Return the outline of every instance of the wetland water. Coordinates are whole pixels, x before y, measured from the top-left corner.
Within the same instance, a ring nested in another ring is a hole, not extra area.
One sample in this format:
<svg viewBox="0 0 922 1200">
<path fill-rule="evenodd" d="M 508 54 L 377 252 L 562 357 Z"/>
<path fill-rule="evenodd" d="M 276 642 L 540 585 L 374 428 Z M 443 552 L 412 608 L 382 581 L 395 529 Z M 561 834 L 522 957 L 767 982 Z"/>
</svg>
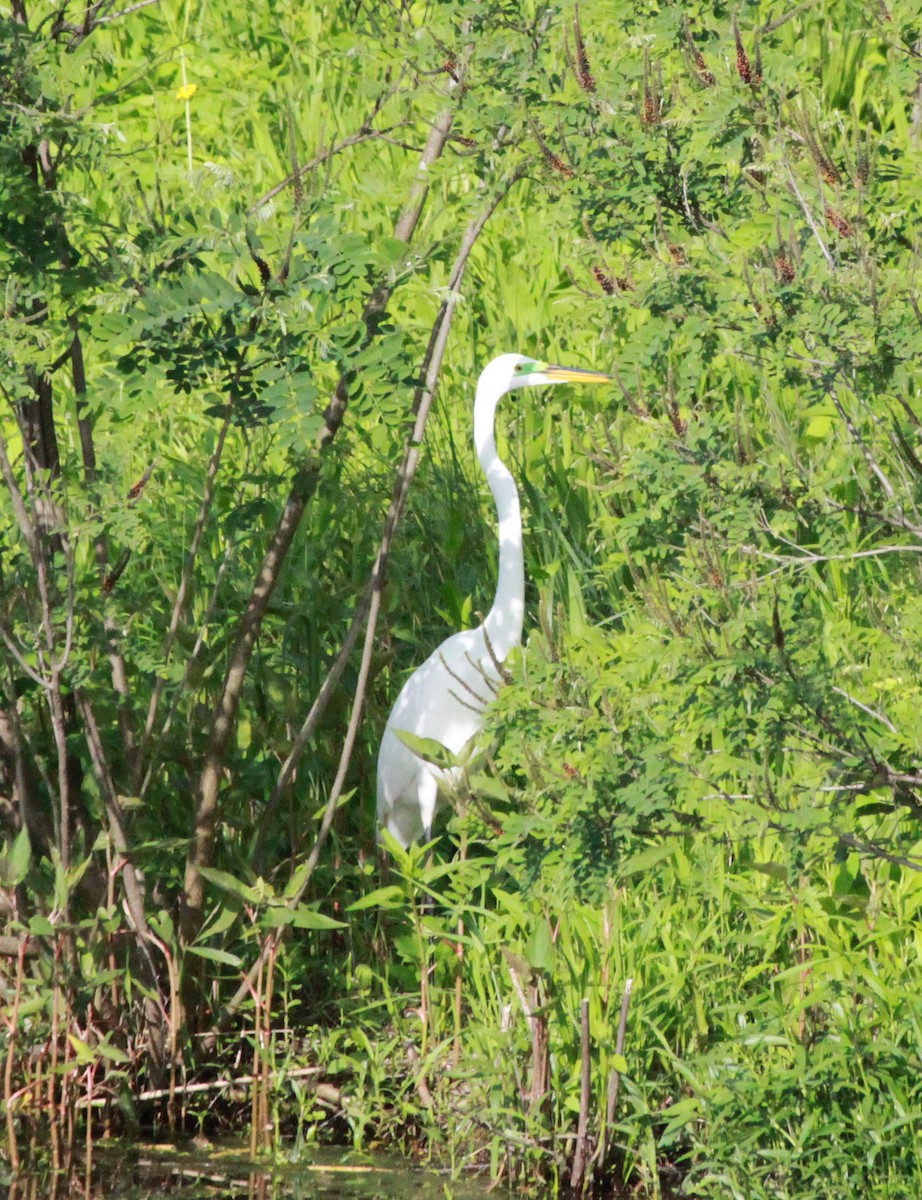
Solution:
<svg viewBox="0 0 922 1200">
<path fill-rule="evenodd" d="M 299 1163 L 254 1163 L 239 1146 L 216 1145 L 202 1151 L 168 1144 L 118 1144 L 94 1147 L 92 1167 L 88 1180 L 82 1164 L 77 1164 L 71 1175 L 26 1174 L 9 1182 L 9 1200 L 149 1200 L 162 1196 L 185 1200 L 404 1200 L 484 1200 L 489 1180 L 465 1179 L 457 1183 L 438 1171 L 418 1169 L 399 1156 L 359 1154 L 338 1148 L 321 1147 L 303 1151 Z"/>
</svg>

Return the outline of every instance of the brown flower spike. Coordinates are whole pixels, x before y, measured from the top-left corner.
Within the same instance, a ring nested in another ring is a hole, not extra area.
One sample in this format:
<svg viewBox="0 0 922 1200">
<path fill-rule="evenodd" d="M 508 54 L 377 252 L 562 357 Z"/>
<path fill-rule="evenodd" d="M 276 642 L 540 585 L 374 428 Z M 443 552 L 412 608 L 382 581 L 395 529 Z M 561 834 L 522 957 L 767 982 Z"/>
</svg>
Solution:
<svg viewBox="0 0 922 1200">
<path fill-rule="evenodd" d="M 827 205 L 825 209 L 826 218 L 839 234 L 842 238 L 851 238 L 854 234 L 854 229 L 847 220 L 830 206 Z"/>
<path fill-rule="evenodd" d="M 777 255 L 775 259 L 775 267 L 778 279 L 784 285 L 788 285 L 792 283 L 796 277 L 796 271 L 794 266 L 783 249 Z"/>
<path fill-rule="evenodd" d="M 684 29 L 689 53 L 692 59 L 697 74 L 701 82 L 707 87 L 716 86 L 716 78 L 713 73 L 708 67 L 706 61 L 694 42 L 688 20 L 684 20 Z"/>
<path fill-rule="evenodd" d="M 596 82 L 591 70 L 588 56 L 582 34 L 579 16 L 578 4 L 574 10 L 574 18 L 573 27 L 576 50 L 577 68 L 577 78 L 582 89 L 588 93 L 593 93 L 596 89 Z"/>
<path fill-rule="evenodd" d="M 741 80 L 748 85 L 753 84 L 753 70 L 748 56 L 742 41 L 737 19 L 734 12 L 733 21 L 733 29 L 736 51 L 736 67 Z"/>
</svg>

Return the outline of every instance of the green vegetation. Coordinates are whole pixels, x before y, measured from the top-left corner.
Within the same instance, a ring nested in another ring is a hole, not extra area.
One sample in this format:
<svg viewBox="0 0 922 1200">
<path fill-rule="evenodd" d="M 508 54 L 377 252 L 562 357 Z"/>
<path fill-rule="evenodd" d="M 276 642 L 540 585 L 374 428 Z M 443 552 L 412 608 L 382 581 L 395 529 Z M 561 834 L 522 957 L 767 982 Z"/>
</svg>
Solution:
<svg viewBox="0 0 922 1200">
<path fill-rule="evenodd" d="M 516 1182 L 746 1200 L 914 1197 L 922 1192 L 917 1126 L 922 1106 L 922 299 L 919 288 L 922 193 L 922 11 L 908 0 L 725 6 L 719 3 L 538 5 L 486 0 L 427 6 L 186 3 L 14 3 L 2 19 L 0 498 L 0 780 L 4 1154 L 14 1169 L 43 1145 L 61 1165 L 85 1130 L 249 1119 L 255 1149 L 281 1134 L 395 1143 Z M 512 350 L 613 372 L 616 387 L 519 396 L 501 409 L 503 451 L 524 490 L 529 604 L 527 641 L 436 853 L 394 850 L 383 878 L 373 851 L 373 754 L 389 706 L 408 670 L 491 600 L 491 510 L 468 444 L 474 378 L 494 353 Z M 233 1107 L 243 1079 L 253 1107 Z"/>
</svg>

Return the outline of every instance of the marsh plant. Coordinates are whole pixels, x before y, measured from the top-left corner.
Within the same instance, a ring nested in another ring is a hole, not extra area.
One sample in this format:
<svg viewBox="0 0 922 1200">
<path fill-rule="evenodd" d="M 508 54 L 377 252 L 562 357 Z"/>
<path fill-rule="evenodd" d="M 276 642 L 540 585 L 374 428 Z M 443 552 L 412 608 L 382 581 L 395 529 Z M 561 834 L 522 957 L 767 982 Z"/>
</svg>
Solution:
<svg viewBox="0 0 922 1200">
<path fill-rule="evenodd" d="M 922 320 L 919 295 L 920 15 L 910 1 L 802 5 L 466 3 L 443 5 L 14 3 L 0 17 L 3 320 L 0 324 L 0 780 L 4 1157 L 13 1170 L 43 1154 L 59 1167 L 107 1131 L 246 1126 L 256 1152 L 328 1137 L 405 1148 L 521 1185 L 721 1198 L 900 1197 L 919 1194 L 922 733 Z M 373 762 L 385 716 L 405 677 L 450 631 L 475 624 L 494 591 L 491 510 L 469 447 L 474 379 L 490 357 L 508 350 L 611 372 L 611 388 L 533 396 L 503 410 L 500 449 L 524 492 L 527 636 L 435 846 L 375 856 Z"/>
</svg>

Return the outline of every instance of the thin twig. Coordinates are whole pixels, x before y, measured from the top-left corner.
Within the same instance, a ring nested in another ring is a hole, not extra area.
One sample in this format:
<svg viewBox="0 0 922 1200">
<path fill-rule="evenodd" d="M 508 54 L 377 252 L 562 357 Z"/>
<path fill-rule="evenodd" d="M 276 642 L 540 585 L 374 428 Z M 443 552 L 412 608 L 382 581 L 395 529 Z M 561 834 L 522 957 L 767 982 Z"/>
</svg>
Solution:
<svg viewBox="0 0 922 1200">
<path fill-rule="evenodd" d="M 789 184 L 797 199 L 831 271 L 836 271 L 835 263 L 829 251 L 824 242 L 812 213 L 798 187 L 792 170 L 788 165 Z"/>
<path fill-rule="evenodd" d="M 895 491 L 891 483 L 878 464 L 869 447 L 864 440 L 833 389 L 827 387 L 827 394 L 836 408 L 854 442 L 859 448 L 869 467 L 881 483 L 889 499 L 895 499 Z"/>
<path fill-rule="evenodd" d="M 598 1150 L 598 1155 L 602 1172 L 606 1169 L 609 1163 L 610 1138 L 616 1112 L 622 1072 L 616 1068 L 611 1071 L 609 1077 L 606 1104 L 605 1126 Z M 623 1057 L 629 1007 L 633 986 L 633 978 L 628 977 L 624 983 L 615 1048 L 616 1055 Z"/>
<path fill-rule="evenodd" d="M 225 416 L 205 474 L 203 493 L 190 544 L 185 559 L 161 655 L 164 669 L 168 666 L 183 614 L 195 564 L 214 496 L 216 478 L 233 416 L 232 404 L 228 404 Z M 139 772 L 150 746 L 160 700 L 165 684 L 165 675 L 158 674 L 149 704 L 142 740 L 137 756 L 137 761 Z M 139 785 L 136 778 L 135 789 Z"/>
<path fill-rule="evenodd" d="M 109 836 L 121 859 L 121 879 L 129 921 L 136 935 L 135 943 L 146 970 L 144 974 L 148 993 L 145 998 L 144 1007 L 152 1058 L 158 1067 L 164 1060 L 164 1029 L 169 1020 L 160 990 L 158 974 L 148 943 L 154 941 L 146 915 L 144 886 L 131 858 L 122 808 L 105 756 L 101 736 L 92 706 L 83 690 L 77 690 L 76 699 L 83 723 L 88 749 L 108 819 Z"/>
<path fill-rule="evenodd" d="M 97 25 L 109 23 L 130 15 L 137 11 L 151 6 L 159 2 L 159 0 L 137 0 L 139 1 L 116 13 L 99 18 L 96 22 Z"/>
<path fill-rule="evenodd" d="M 196 665 L 217 606 L 223 580 L 232 560 L 234 552 L 238 547 L 238 542 L 230 542 L 226 549 L 216 572 L 210 595 L 199 623 L 199 628 L 194 645 L 187 656 L 182 676 L 175 688 L 171 703 L 150 755 L 145 773 L 137 793 L 139 799 L 143 799 L 147 794 L 159 762 L 159 753 L 166 737 L 172 727 L 173 720 L 185 694 L 188 682 Z"/>
<path fill-rule="evenodd" d="M 842 696 L 848 701 L 863 711 L 870 716 L 880 721 L 887 727 L 889 731 L 895 734 L 898 732 L 896 728 L 888 718 L 882 713 L 863 703 L 838 686 L 835 686 L 831 689 Z"/>
<path fill-rule="evenodd" d="M 893 854 L 877 844 L 864 841 L 851 834 L 839 834 L 838 840 L 841 845 L 889 862 L 922 873 L 922 860 L 908 858 L 904 856 Z"/>
<path fill-rule="evenodd" d="M 485 623 L 483 623 L 482 630 L 486 647 L 492 662 L 501 680 L 508 685 L 512 680 L 512 674 L 498 658 L 494 648 Z M 485 676 L 487 675 L 481 666 L 481 670 Z"/>
<path fill-rule="evenodd" d="M 588 997 L 581 1000 L 581 1072 L 580 1101 L 576 1139 L 570 1177 L 570 1187 L 573 1191 L 584 1189 L 586 1184 L 587 1149 L 591 1075 L 591 1052 Z"/>
<path fill-rule="evenodd" d="M 473 687 L 461 676 L 453 669 L 445 658 L 444 654 L 440 649 L 439 654 L 439 659 L 441 664 L 447 672 L 476 702 L 479 708 L 475 708 L 475 711 L 481 712 L 489 705 L 489 700 L 477 693 Z M 466 706 L 471 707 L 470 703 L 466 701 Z M 470 658 L 467 656 L 469 662 L 470 664 Z"/>
<path fill-rule="evenodd" d="M 877 557 L 895 553 L 922 553 L 922 545 L 891 545 L 847 553 L 825 555 L 803 550 L 800 556 L 776 554 L 746 543 L 740 547 L 743 551 L 757 556 L 788 565 L 797 566 L 808 566 L 817 563 L 839 561 L 850 561 L 870 557 Z"/>
<path fill-rule="evenodd" d="M 130 551 L 125 550 L 115 568 L 110 571 L 109 548 L 104 528 L 100 527 L 93 538 L 95 559 L 99 571 L 102 596 L 102 621 L 105 634 L 113 688 L 116 694 L 121 736 L 130 776 L 134 777 L 137 767 L 137 748 L 134 732 L 127 664 L 120 648 L 120 633 L 106 598 L 128 562 Z M 92 418 L 87 405 L 87 382 L 85 361 L 78 317 L 73 315 L 70 322 L 74 334 L 69 349 L 72 379 L 76 401 L 77 421 L 85 483 L 94 503 L 98 505 L 97 462 Z"/>
<path fill-rule="evenodd" d="M 380 139 L 395 129 L 400 128 L 402 123 L 380 130 L 369 128 L 366 122 L 359 130 L 317 154 L 307 162 L 299 166 L 297 173 L 292 172 L 252 204 L 248 210 L 247 215 L 252 216 L 259 212 L 263 207 L 292 184 L 296 178 L 302 179 L 318 167 L 349 147 L 371 140 Z"/>
<path fill-rule="evenodd" d="M 759 35 L 764 36 L 770 34 L 801 13 L 806 11 L 816 6 L 816 0 L 806 0 L 806 2 L 796 5 L 795 7 L 779 17 L 769 21 L 759 30 Z"/>
</svg>

